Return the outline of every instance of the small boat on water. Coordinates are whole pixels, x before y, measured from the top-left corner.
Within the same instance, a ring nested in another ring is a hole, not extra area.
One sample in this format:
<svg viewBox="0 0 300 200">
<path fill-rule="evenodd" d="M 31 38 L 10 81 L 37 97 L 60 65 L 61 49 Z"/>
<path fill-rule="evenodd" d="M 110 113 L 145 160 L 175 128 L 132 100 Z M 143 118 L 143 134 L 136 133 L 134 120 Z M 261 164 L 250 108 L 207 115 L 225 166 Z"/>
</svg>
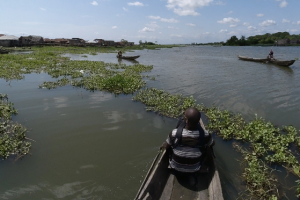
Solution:
<svg viewBox="0 0 300 200">
<path fill-rule="evenodd" d="M 134 200 L 202 200 L 223 200 L 223 197 L 221 185 L 218 172 L 217 170 L 212 152 L 208 151 L 207 159 L 205 163 L 207 167 L 200 170 L 197 174 L 197 184 L 192 186 L 189 182 L 187 176 L 182 176 L 174 175 L 170 169 L 168 169 L 169 161 L 169 156 L 165 150 L 159 153 L 155 158 Z"/>
<path fill-rule="evenodd" d="M 270 59 L 270 60 L 266 58 L 254 58 L 243 56 L 238 55 L 238 58 L 241 60 L 257 62 L 265 63 L 269 63 L 281 66 L 283 66 L 287 67 L 291 65 L 296 61 L 294 60 L 286 60 Z"/>
<path fill-rule="evenodd" d="M 118 60 L 119 59 L 123 59 L 134 60 L 140 57 L 140 55 L 136 56 L 121 56 L 117 55 Z"/>
</svg>

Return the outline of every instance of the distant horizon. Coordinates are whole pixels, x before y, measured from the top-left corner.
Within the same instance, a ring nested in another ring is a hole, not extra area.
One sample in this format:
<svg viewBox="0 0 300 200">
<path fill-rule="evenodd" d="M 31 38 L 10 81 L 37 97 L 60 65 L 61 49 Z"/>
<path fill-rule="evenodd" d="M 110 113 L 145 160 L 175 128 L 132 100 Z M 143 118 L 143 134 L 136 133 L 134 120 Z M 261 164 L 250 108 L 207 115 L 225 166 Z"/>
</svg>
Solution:
<svg viewBox="0 0 300 200">
<path fill-rule="evenodd" d="M 300 1 L 282 0 L 256 0 L 250 1 L 218 0 L 174 0 L 132 1 L 110 0 L 59 1 L 57 0 L 49 1 L 27 0 L 0 0 L 2 10 L 0 14 L 1 19 L 0 24 L 0 33 L 10 35 L 14 35 L 18 37 L 28 35 L 38 35 L 47 38 L 81 38 L 85 40 L 101 39 L 118 41 L 124 39 L 137 44 L 139 40 L 155 42 L 159 44 L 182 44 L 199 43 L 222 42 L 235 35 L 239 38 L 243 35 L 247 37 L 255 35 L 261 35 L 266 33 L 287 32 L 291 34 L 300 34 L 300 16 L 297 9 L 300 7 Z"/>
</svg>

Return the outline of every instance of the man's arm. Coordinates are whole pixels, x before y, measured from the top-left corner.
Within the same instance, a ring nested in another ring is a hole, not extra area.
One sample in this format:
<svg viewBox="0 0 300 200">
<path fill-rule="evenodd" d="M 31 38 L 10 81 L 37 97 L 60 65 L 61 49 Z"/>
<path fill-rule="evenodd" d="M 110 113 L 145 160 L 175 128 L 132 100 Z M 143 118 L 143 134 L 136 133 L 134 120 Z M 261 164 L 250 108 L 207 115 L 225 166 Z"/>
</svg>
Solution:
<svg viewBox="0 0 300 200">
<path fill-rule="evenodd" d="M 167 150 L 171 148 L 171 144 L 175 141 L 172 140 L 174 140 L 172 136 L 172 130 L 168 136 L 167 140 L 161 145 L 160 150 L 165 149 Z"/>
<path fill-rule="evenodd" d="M 161 145 L 160 150 L 164 149 L 168 150 L 171 146 L 172 145 L 169 145 L 166 141 Z"/>
</svg>

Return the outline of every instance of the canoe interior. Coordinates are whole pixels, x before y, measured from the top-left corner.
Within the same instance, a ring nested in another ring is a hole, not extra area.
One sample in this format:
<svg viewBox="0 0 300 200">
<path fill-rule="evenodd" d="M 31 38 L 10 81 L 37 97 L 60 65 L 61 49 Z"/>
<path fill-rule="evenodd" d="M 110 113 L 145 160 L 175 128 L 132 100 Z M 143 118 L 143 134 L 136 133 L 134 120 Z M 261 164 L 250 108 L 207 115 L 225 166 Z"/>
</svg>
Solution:
<svg viewBox="0 0 300 200">
<path fill-rule="evenodd" d="M 269 60 L 265 58 L 254 58 L 242 56 L 238 55 L 238 58 L 242 60 L 248 61 L 259 62 L 269 64 L 273 64 L 281 66 L 285 66 L 287 67 L 291 65 L 296 61 L 294 60 L 276 60 L 278 59 Z"/>
<path fill-rule="evenodd" d="M 210 153 L 208 155 L 204 165 L 208 166 L 209 170 L 204 170 L 208 167 L 206 167 L 199 172 L 197 174 L 198 183 L 195 185 L 191 185 L 189 179 L 191 175 L 184 173 L 177 173 L 170 169 L 168 169 L 169 160 L 169 155 L 164 151 L 154 164 L 152 169 L 150 169 L 135 199 L 136 200 L 201 200 L 223 200 L 222 190 L 220 182 L 219 175 L 214 162 L 214 159 Z"/>
</svg>

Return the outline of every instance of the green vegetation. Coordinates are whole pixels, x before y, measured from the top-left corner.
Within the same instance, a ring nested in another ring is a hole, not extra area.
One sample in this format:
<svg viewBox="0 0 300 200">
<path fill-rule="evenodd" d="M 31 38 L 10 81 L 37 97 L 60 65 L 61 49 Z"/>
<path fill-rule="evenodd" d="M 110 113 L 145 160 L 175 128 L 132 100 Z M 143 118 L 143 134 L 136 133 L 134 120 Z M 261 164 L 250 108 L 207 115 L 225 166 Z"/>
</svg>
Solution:
<svg viewBox="0 0 300 200">
<path fill-rule="evenodd" d="M 144 76 L 140 73 L 151 71 L 153 67 L 138 64 L 130 66 L 125 65 L 92 61 L 72 61 L 66 57 L 60 55 L 66 53 L 89 54 L 94 54 L 100 52 L 114 52 L 115 48 L 94 48 L 90 47 L 86 48 L 79 47 L 75 48 L 57 47 L 47 47 L 43 48 L 33 48 L 33 53 L 27 54 L 6 54 L 1 55 L 0 72 L 0 77 L 7 81 L 16 80 L 20 80 L 24 78 L 24 74 L 47 72 L 56 81 L 43 83 L 38 87 L 51 89 L 69 84 L 76 87 L 81 87 L 91 91 L 98 90 L 107 91 L 116 94 L 122 93 L 127 94 L 133 93 L 145 85 Z M 17 155 L 17 158 L 26 155 L 29 151 L 31 144 L 25 141 L 25 137 L 26 129 L 20 125 L 11 121 L 11 116 L 17 114 L 17 111 L 13 108 L 13 104 L 9 102 L 7 96 L 0 94 L 0 112 L 0 158 L 5 159 L 11 155 Z M 151 79 L 156 78 L 147 76 Z"/>
<path fill-rule="evenodd" d="M 111 92 L 117 94 L 123 93 L 128 94 L 132 93 L 144 86 L 145 82 L 141 74 L 143 72 L 151 71 L 153 66 L 147 66 L 136 64 L 132 66 L 127 66 L 123 64 L 118 64 L 90 61 L 72 61 L 68 58 L 60 56 L 63 53 L 73 52 L 80 53 L 93 53 L 98 49 L 92 48 L 70 48 L 70 49 L 63 47 L 48 47 L 46 48 L 40 48 L 29 54 L 15 55 L 17 54 L 9 54 L 1 57 L 0 72 L 0 77 L 8 81 L 16 79 L 18 80 L 23 79 L 23 74 L 34 73 L 39 73 L 43 72 L 47 73 L 57 80 L 52 82 L 44 82 L 38 87 L 43 88 L 52 89 L 60 86 L 64 86 L 68 84 L 78 87 L 82 87 L 88 90 L 99 90 Z M 108 49 L 100 49 L 100 51 L 105 51 L 109 52 L 114 50 L 113 49 Z"/>
<path fill-rule="evenodd" d="M 117 64 L 100 62 L 90 61 L 75 61 L 65 60 L 65 61 L 55 65 L 55 68 L 51 65 L 43 68 L 43 71 L 46 72 L 54 78 L 61 78 L 54 82 L 45 82 L 38 87 L 43 88 L 52 89 L 60 86 L 64 86 L 68 84 L 77 87 L 81 87 L 92 91 L 96 90 L 107 91 L 113 93 L 118 94 L 122 93 L 127 94 L 133 93 L 145 85 L 145 81 L 143 81 L 141 73 L 144 72 L 151 71 L 153 67 L 151 66 L 146 66 L 137 64 L 132 66 L 127 66 L 123 64 Z"/>
<path fill-rule="evenodd" d="M 300 137 L 295 127 L 291 126 L 284 126 L 281 128 L 277 127 L 261 118 L 256 117 L 253 121 L 247 122 L 243 119 L 241 115 L 232 113 L 226 110 L 221 110 L 216 107 L 207 107 L 203 105 L 197 104 L 193 97 L 183 97 L 180 95 L 172 95 L 162 90 L 152 88 L 150 89 L 146 88 L 145 90 L 140 90 L 133 98 L 134 101 L 140 101 L 146 105 L 146 110 L 155 112 L 161 115 L 175 118 L 179 117 L 187 107 L 195 107 L 206 114 L 210 122 L 206 126 L 208 130 L 216 133 L 225 140 L 234 140 L 249 144 L 248 150 L 243 150 L 242 148 L 238 148 L 244 155 L 245 170 L 242 176 L 245 180 L 247 184 L 247 191 L 257 199 L 275 199 L 280 196 L 274 186 L 278 184 L 275 178 L 271 174 L 272 171 L 266 165 L 271 164 L 283 165 L 286 169 L 300 178 L 300 164 L 296 157 L 298 152 L 292 152 L 291 147 L 296 145 L 300 148 Z M 299 196 L 300 186 L 298 181 L 297 191 Z"/>
<path fill-rule="evenodd" d="M 161 115 L 173 118 L 176 118 L 182 115 L 185 110 L 190 107 L 197 107 L 199 110 L 203 110 L 204 106 L 202 105 L 197 105 L 195 99 L 192 98 L 194 97 L 184 97 L 181 95 L 172 95 L 161 90 L 153 88 L 149 89 L 150 88 L 146 88 L 146 89 L 138 91 L 136 95 L 133 98 L 134 101 L 140 101 L 146 105 L 146 110 L 148 111 L 152 111 Z"/>
<path fill-rule="evenodd" d="M 245 169 L 242 176 L 247 184 L 247 192 L 256 199 L 275 199 L 280 196 L 274 185 L 279 184 L 273 176 L 271 170 L 267 165 L 274 164 L 281 165 L 300 178 L 300 165 L 296 156 L 298 152 L 293 152 L 291 147 L 296 146 L 300 147 L 300 136 L 296 129 L 292 126 L 277 127 L 261 118 L 256 117 L 252 121 L 246 122 L 241 115 L 232 113 L 226 110 L 221 110 L 215 107 L 207 107 L 201 104 L 197 104 L 193 97 L 184 97 L 181 95 L 173 95 L 162 90 L 151 88 L 140 90 L 145 84 L 144 77 L 155 80 L 155 76 L 142 75 L 141 72 L 147 72 L 152 70 L 152 66 L 146 66 L 138 64 L 130 66 L 122 64 L 118 64 L 90 61 L 73 61 L 66 57 L 60 56 L 65 53 L 86 54 L 93 55 L 99 53 L 116 53 L 121 48 L 107 47 L 44 47 L 42 48 L 33 48 L 33 53 L 16 55 L 12 54 L 1 55 L 0 72 L 0 77 L 8 81 L 16 79 L 18 80 L 23 79 L 24 74 L 45 72 L 53 77 L 55 81 L 42 83 L 39 87 L 50 89 L 66 85 L 71 85 L 77 87 L 81 87 L 91 91 L 98 90 L 107 91 L 116 94 L 131 94 L 138 91 L 133 98 L 134 101 L 140 101 L 146 105 L 146 110 L 155 112 L 161 115 L 169 117 L 176 118 L 181 115 L 188 107 L 195 107 L 206 114 L 209 119 L 207 126 L 208 129 L 216 133 L 225 140 L 235 140 L 242 144 L 247 144 L 244 148 L 236 146 L 239 151 L 243 153 L 244 159 Z M 0 139 L 0 157 L 4 159 L 10 155 L 17 154 L 19 158 L 28 153 L 30 147 L 30 143 L 26 142 L 25 138 L 26 129 L 20 125 L 11 121 L 11 116 L 17 113 L 5 95 L 1 95 L 1 102 L 0 106 L 1 110 Z M 135 46 L 122 48 L 123 52 L 146 48 L 142 46 Z M 150 49 L 162 48 L 162 45 L 149 45 Z M 297 195 L 300 195 L 300 179 L 297 183 Z M 164 49 L 173 46 L 163 46 Z"/>
<path fill-rule="evenodd" d="M 17 155 L 16 159 L 20 158 L 28 153 L 30 149 L 31 145 L 31 143 L 26 141 L 26 139 L 25 134 L 27 130 L 21 125 L 17 123 L 12 121 L 12 115 L 16 115 L 17 113 L 12 103 L 8 101 L 8 99 L 7 95 L 4 95 L 0 93 L 0 158 L 5 159 L 11 155 Z"/>
<path fill-rule="evenodd" d="M 291 35 L 287 32 L 279 32 L 272 34 L 268 33 L 261 35 L 251 36 L 247 38 L 245 36 L 241 36 L 241 38 L 239 39 L 235 36 L 233 36 L 227 40 L 224 44 L 224 45 L 231 46 L 239 46 L 258 45 L 274 45 L 276 42 L 277 41 L 281 39 L 300 40 L 300 34 L 298 35 Z"/>
</svg>

